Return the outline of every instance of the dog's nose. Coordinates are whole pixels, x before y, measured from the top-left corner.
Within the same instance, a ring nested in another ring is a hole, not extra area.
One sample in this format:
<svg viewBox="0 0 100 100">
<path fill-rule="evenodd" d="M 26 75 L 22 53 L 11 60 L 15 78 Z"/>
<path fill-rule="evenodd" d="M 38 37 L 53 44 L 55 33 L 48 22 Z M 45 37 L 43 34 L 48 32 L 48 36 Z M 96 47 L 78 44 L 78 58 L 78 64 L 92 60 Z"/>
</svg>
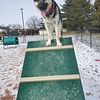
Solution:
<svg viewBox="0 0 100 100">
<path fill-rule="evenodd" d="M 38 6 L 39 9 L 42 10 L 46 10 L 46 9 L 48 5 L 49 4 L 45 3 L 45 0 L 40 0 Z"/>
<path fill-rule="evenodd" d="M 44 1 L 42 0 L 40 0 L 38 6 L 39 9 L 43 9 L 44 5 Z"/>
</svg>

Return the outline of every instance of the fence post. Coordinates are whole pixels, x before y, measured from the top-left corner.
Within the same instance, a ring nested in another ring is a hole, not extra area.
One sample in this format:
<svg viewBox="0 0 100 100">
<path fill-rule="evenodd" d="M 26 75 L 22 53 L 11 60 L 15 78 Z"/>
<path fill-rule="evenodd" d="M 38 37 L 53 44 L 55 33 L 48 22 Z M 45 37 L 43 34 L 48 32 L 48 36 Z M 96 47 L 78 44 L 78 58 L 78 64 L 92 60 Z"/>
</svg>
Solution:
<svg viewBox="0 0 100 100">
<path fill-rule="evenodd" d="M 92 30 L 90 28 L 90 48 L 92 48 Z"/>
<path fill-rule="evenodd" d="M 81 28 L 81 42 L 83 42 L 83 30 Z"/>
</svg>

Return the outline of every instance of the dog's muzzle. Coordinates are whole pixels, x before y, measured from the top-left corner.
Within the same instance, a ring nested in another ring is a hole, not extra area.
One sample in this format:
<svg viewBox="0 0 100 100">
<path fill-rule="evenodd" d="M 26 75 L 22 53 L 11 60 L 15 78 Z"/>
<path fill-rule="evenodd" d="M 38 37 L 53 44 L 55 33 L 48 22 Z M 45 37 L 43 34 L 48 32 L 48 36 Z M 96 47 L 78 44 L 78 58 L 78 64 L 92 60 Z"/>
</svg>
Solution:
<svg viewBox="0 0 100 100">
<path fill-rule="evenodd" d="M 48 5 L 47 3 L 46 3 L 42 0 L 40 0 L 38 6 L 39 9 L 42 10 L 46 10 L 46 9 Z"/>
</svg>

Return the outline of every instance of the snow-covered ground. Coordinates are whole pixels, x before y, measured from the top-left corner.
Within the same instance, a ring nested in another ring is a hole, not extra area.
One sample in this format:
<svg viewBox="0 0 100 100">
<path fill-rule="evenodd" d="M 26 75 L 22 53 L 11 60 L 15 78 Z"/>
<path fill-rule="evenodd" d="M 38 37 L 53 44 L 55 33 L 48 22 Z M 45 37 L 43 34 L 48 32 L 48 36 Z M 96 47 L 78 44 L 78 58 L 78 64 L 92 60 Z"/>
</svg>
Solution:
<svg viewBox="0 0 100 100">
<path fill-rule="evenodd" d="M 21 37 L 19 38 L 20 42 L 19 46 L 16 49 L 14 46 L 10 46 L 6 49 L 4 49 L 2 43 L 0 43 L 0 100 L 16 100 L 17 93 L 18 91 L 19 81 L 21 74 L 23 64 L 25 55 L 25 51 L 27 44 L 28 43 L 22 43 L 22 39 Z M 95 50 L 91 49 L 87 46 L 83 44 L 78 41 L 75 40 L 74 35 L 73 37 L 73 41 L 76 57 L 78 64 L 79 69 L 82 81 L 82 85 L 83 87 L 86 100 L 100 100 L 100 60 L 100 53 L 97 53 Z M 27 36 L 26 40 L 40 40 L 44 38 L 42 36 Z M 46 36 L 44 37 L 45 39 L 47 38 Z"/>
<path fill-rule="evenodd" d="M 86 100 L 100 100 L 100 53 L 95 52 L 94 50 L 89 48 L 89 47 L 85 45 L 80 43 L 79 41 L 75 41 L 74 44 L 75 51 L 76 57 L 78 64 L 79 69 L 82 81 L 83 88 L 85 95 Z"/>
</svg>

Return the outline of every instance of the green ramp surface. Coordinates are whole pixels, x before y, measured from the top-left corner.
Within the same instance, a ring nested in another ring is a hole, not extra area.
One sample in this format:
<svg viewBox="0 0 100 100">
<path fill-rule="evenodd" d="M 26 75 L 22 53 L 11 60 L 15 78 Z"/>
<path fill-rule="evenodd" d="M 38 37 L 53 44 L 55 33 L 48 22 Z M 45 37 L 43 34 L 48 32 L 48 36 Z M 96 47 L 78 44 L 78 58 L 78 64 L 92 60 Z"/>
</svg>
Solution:
<svg viewBox="0 0 100 100">
<path fill-rule="evenodd" d="M 26 52 L 23 68 L 21 77 L 23 78 L 24 77 L 46 76 L 61 75 L 66 75 L 79 74 L 78 68 L 77 66 L 77 62 L 75 57 L 74 48 L 69 48 L 71 49 L 56 50 L 31 52 Z M 85 100 L 83 91 L 80 78 L 76 80 L 66 80 L 58 81 L 42 82 L 20 83 L 17 99 L 18 100 Z M 45 45 L 46 41 L 31 41 L 30 43 L 29 41 L 27 48 L 34 48 L 45 47 Z M 63 45 L 73 45 L 72 43 L 72 39 L 70 38 L 61 38 L 60 41 L 61 41 Z M 54 46 L 56 45 L 56 41 L 54 40 L 52 40 L 52 46 Z"/>
</svg>

